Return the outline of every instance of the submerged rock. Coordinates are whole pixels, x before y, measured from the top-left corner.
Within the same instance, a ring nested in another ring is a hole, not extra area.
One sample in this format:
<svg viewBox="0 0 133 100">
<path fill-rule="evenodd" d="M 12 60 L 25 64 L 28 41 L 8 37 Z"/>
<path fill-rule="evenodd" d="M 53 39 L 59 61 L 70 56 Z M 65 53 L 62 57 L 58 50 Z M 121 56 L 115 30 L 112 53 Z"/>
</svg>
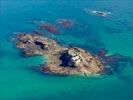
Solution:
<svg viewBox="0 0 133 100">
<path fill-rule="evenodd" d="M 73 75 L 78 74 L 88 76 L 86 75 L 96 74 L 100 74 L 103 70 L 104 68 L 102 62 L 96 57 L 92 55 L 88 52 L 80 48 L 76 47 L 68 46 L 70 47 L 64 47 L 59 45 L 55 40 L 47 38 L 37 34 L 28 34 L 20 33 L 22 34 L 17 34 L 15 38 L 16 38 L 16 47 L 21 49 L 25 55 L 29 56 L 36 55 L 40 55 L 47 56 L 48 60 L 44 67 L 43 65 L 40 70 L 41 71 L 45 73 L 51 74 L 68 75 Z"/>
<path fill-rule="evenodd" d="M 53 25 L 49 23 L 44 23 L 41 25 L 41 29 L 43 29 L 47 30 L 47 31 L 52 33 L 59 34 L 60 33 L 56 26 Z"/>
<path fill-rule="evenodd" d="M 133 64 L 133 59 L 129 57 L 119 54 L 117 54 L 107 55 L 107 51 L 104 49 L 100 49 L 98 52 L 98 54 L 99 60 L 100 58 L 103 63 L 105 67 L 104 68 L 103 73 L 105 73 L 105 74 L 109 72 L 110 73 L 117 72 L 118 73 L 119 72 L 124 68 L 126 67 L 122 67 L 121 64 Z M 109 67 L 106 67 L 107 66 Z"/>
<path fill-rule="evenodd" d="M 72 27 L 74 24 L 72 21 L 73 20 L 65 19 L 60 19 L 56 21 L 58 22 L 57 23 L 66 28 Z"/>
</svg>

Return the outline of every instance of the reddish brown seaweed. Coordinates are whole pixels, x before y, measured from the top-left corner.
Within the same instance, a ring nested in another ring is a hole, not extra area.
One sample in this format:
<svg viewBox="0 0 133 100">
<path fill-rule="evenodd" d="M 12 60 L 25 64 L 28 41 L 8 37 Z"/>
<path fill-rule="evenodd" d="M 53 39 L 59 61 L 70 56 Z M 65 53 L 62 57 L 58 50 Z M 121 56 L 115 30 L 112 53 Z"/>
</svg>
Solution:
<svg viewBox="0 0 133 100">
<path fill-rule="evenodd" d="M 59 34 L 59 31 L 56 26 L 53 25 L 49 23 L 45 23 L 41 25 L 41 29 L 43 29 L 47 30 L 47 31 L 52 33 Z"/>
</svg>

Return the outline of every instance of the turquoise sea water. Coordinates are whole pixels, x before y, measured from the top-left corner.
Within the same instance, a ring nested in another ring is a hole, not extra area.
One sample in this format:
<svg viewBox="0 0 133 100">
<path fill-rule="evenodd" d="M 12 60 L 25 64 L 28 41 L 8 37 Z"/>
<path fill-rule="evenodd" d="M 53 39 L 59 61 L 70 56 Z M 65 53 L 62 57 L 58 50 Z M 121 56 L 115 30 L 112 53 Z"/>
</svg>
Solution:
<svg viewBox="0 0 133 100">
<path fill-rule="evenodd" d="M 74 76 L 63 77 L 59 76 L 53 76 L 45 75 L 39 72 L 34 71 L 27 68 L 27 66 L 37 65 L 42 64 L 45 58 L 41 57 L 32 57 L 26 58 L 21 56 L 18 49 L 16 49 L 11 41 L 11 37 L 14 32 L 29 32 L 39 28 L 31 23 L 34 20 L 42 21 L 41 20 L 49 22 L 55 24 L 56 20 L 61 18 L 65 18 L 73 20 L 75 24 L 73 28 L 67 29 L 59 28 L 62 34 L 58 35 L 53 35 L 58 41 L 64 45 L 70 45 L 70 44 L 78 46 L 88 50 L 92 52 L 92 53 L 96 53 L 99 48 L 106 48 L 110 54 L 118 53 L 126 56 L 133 57 L 133 0 L 1 0 L 0 3 L 0 100 L 69 100 L 119 100 L 133 100 L 133 65 L 123 65 L 125 68 L 118 74 L 114 74 L 110 76 L 102 77 L 89 77 L 89 78 Z M 112 13 L 107 17 L 94 16 L 90 14 L 86 13 L 84 9 L 91 9 L 93 10 L 108 11 Z"/>
</svg>

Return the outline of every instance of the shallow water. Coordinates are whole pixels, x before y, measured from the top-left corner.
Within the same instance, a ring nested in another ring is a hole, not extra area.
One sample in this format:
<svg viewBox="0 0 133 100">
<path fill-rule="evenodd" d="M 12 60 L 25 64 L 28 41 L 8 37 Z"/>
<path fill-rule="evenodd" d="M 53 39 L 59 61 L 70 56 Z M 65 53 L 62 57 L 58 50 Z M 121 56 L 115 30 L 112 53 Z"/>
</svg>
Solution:
<svg viewBox="0 0 133 100">
<path fill-rule="evenodd" d="M 53 0 L 1 0 L 0 3 L 0 42 L 0 99 L 3 100 L 46 100 L 44 99 L 51 100 L 55 99 L 58 100 L 74 100 L 72 99 L 82 100 L 80 99 L 89 100 L 133 100 L 133 65 L 122 65 L 125 67 L 120 73 L 116 73 L 110 76 L 102 77 L 89 77 L 89 78 L 74 76 L 63 77 L 57 76 L 53 76 L 45 75 L 39 72 L 28 69 L 27 66 L 36 66 L 44 62 L 45 58 L 41 57 L 31 57 L 27 58 L 21 56 L 19 52 L 14 46 L 10 39 L 14 32 L 31 32 L 32 30 L 39 29 L 37 26 L 32 24 L 31 21 L 36 20 L 41 21 L 41 20 L 49 22 L 55 24 L 56 20 L 62 18 L 66 18 L 74 20 L 75 24 L 72 28 L 64 29 L 58 26 L 62 34 L 58 35 L 52 35 L 52 37 L 58 40 L 61 44 L 66 45 L 75 45 L 83 48 L 95 54 L 99 48 L 106 48 L 110 54 L 118 53 L 126 56 L 133 57 L 133 22 L 133 0 L 112 0 L 110 1 L 100 0 Z M 93 16 L 87 13 L 86 13 L 84 9 L 89 9 L 96 10 L 107 11 L 111 12 L 111 15 L 107 17 Z"/>
</svg>

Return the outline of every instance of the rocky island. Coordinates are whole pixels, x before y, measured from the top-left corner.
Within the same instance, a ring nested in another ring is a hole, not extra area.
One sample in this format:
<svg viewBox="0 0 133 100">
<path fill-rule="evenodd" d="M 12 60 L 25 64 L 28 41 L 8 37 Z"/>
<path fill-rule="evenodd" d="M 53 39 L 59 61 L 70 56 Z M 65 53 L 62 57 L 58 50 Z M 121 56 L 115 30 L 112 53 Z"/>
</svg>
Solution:
<svg viewBox="0 0 133 100">
<path fill-rule="evenodd" d="M 29 56 L 39 55 L 46 56 L 48 59 L 46 64 L 44 65 L 46 66 L 41 66 L 40 72 L 41 71 L 48 74 L 68 75 L 85 75 L 85 76 L 94 74 L 98 74 L 102 73 L 102 72 L 104 68 L 102 63 L 98 58 L 94 56 L 90 53 L 83 49 L 77 47 L 69 46 L 68 47 L 60 46 L 55 40 L 48 38 L 36 33 L 29 34 L 25 33 L 15 34 L 15 39 L 16 47 L 20 49 L 24 55 Z"/>
</svg>

